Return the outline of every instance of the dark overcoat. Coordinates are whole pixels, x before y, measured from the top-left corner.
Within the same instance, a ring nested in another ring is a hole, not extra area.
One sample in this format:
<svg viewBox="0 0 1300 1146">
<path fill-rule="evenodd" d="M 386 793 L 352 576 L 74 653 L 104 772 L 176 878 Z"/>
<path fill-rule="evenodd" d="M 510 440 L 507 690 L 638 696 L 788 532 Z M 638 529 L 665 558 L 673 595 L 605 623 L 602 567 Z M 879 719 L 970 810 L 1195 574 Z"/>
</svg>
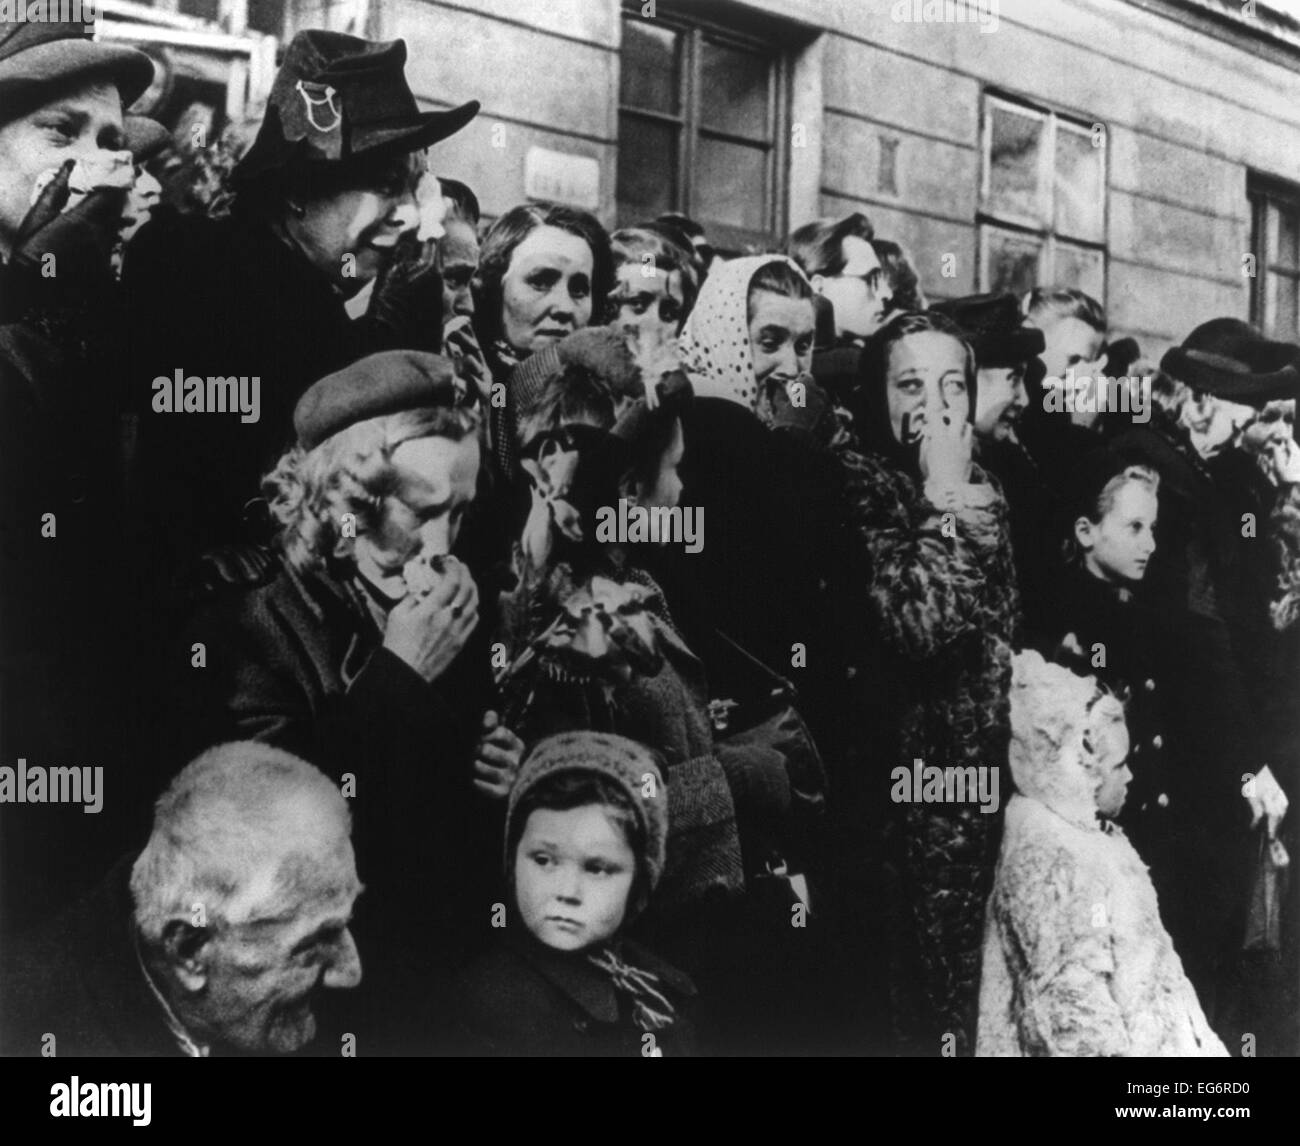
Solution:
<svg viewBox="0 0 1300 1146">
<path fill-rule="evenodd" d="M 382 645 L 382 633 L 344 585 L 324 574 L 300 574 L 286 566 L 271 584 L 215 601 L 200 613 L 172 656 L 176 684 L 168 758 L 182 763 L 204 747 L 233 739 L 257 739 L 299 754 L 341 783 L 351 805 L 359 873 L 369 890 L 358 904 L 357 943 L 369 968 L 390 955 L 427 967 L 455 965 L 475 948 L 475 935 L 487 937 L 497 892 L 504 808 L 473 788 L 473 758 L 492 689 L 483 623 L 447 671 L 431 684 Z M 204 667 L 193 667 L 196 645 L 203 645 Z"/>
<path fill-rule="evenodd" d="M 80 901 L 19 942 L 6 942 L 0 985 L 0 1055 L 41 1057 L 48 1034 L 54 1036 L 53 1051 L 59 1057 L 181 1057 L 183 1052 L 167 1027 L 162 1008 L 150 989 L 136 952 L 129 881 L 132 861 L 130 856 L 119 861 L 99 885 Z"/>
<path fill-rule="evenodd" d="M 671 1027 L 653 1033 L 653 1041 L 631 1021 L 629 1008 L 612 986 L 610 979 L 580 954 L 555 951 L 537 942 L 518 925 L 505 929 L 504 938 L 467 968 L 456 984 L 458 1017 L 469 1053 L 534 1057 L 646 1057 L 657 1047 L 665 1058 L 693 1054 L 694 1029 L 681 1007 L 697 994 L 690 978 L 637 944 L 624 940 L 620 951 L 625 962 L 658 976 L 663 991 L 678 1011 L 678 1020 Z"/>
</svg>

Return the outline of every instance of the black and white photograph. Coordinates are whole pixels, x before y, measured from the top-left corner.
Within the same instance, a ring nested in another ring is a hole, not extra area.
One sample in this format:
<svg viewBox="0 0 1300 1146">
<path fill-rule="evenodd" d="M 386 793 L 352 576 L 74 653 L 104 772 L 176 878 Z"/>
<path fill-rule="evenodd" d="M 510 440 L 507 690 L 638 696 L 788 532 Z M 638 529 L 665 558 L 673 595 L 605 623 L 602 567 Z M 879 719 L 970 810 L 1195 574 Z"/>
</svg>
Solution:
<svg viewBox="0 0 1300 1146">
<path fill-rule="evenodd" d="M 1300 1056 L 1300 809 L 1300 0 L 0 0 L 0 1057 L 44 1060 L 20 1101 L 35 1122 L 171 1126 L 162 1058 L 311 1060 L 225 1067 L 224 1085 L 335 1084 L 323 1059 L 637 1058 L 879 1059 L 933 1096 L 934 1058 L 1139 1058 L 1091 1097 L 1100 1121 L 1244 1122 L 1271 1093 L 1267 1060 Z M 1020 1087 L 1024 1066 L 942 1066 L 989 1095 Z"/>
</svg>

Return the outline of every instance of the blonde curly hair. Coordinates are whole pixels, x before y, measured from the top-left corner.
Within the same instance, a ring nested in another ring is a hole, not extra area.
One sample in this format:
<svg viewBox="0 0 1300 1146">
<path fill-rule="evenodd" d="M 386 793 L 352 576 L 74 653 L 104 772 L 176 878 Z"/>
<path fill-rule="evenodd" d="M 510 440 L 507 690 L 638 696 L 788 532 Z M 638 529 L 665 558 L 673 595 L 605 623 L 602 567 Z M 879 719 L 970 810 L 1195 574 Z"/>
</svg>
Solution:
<svg viewBox="0 0 1300 1146">
<path fill-rule="evenodd" d="M 478 412 L 468 407 L 440 407 L 407 410 L 362 421 L 343 429 L 309 451 L 296 447 L 285 454 L 272 472 L 263 479 L 262 488 L 279 529 L 277 538 L 288 562 L 297 571 L 321 570 L 331 561 L 351 559 L 357 535 L 378 538 L 381 545 L 397 531 L 414 529 L 413 516 L 403 500 L 404 474 L 392 461 L 393 452 L 404 442 L 438 436 L 460 441 L 470 436 L 481 437 L 482 423 Z M 343 528 L 344 514 L 352 514 L 355 529 L 348 531 Z"/>
</svg>

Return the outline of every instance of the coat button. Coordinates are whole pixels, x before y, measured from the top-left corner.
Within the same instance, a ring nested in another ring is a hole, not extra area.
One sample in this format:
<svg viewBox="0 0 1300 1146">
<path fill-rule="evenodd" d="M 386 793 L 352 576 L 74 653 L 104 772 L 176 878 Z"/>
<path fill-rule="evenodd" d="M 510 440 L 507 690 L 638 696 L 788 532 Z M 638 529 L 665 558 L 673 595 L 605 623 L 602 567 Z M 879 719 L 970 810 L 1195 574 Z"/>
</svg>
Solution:
<svg viewBox="0 0 1300 1146">
<path fill-rule="evenodd" d="M 1147 679 L 1144 683 L 1144 689 L 1148 692 L 1154 691 L 1156 687 L 1156 682 L 1152 679 Z"/>
<path fill-rule="evenodd" d="M 1168 795 L 1165 793 L 1161 793 L 1157 799 L 1158 805 L 1162 808 L 1168 808 L 1170 801 Z"/>
<path fill-rule="evenodd" d="M 1161 735 L 1157 735 L 1151 738 L 1151 746 L 1159 751 L 1163 746 L 1163 739 Z"/>
<path fill-rule="evenodd" d="M 574 1020 L 573 1025 L 573 1029 L 580 1034 L 584 1034 L 588 1032 L 590 1028 L 590 1022 L 584 1018 L 579 1018 Z"/>
</svg>

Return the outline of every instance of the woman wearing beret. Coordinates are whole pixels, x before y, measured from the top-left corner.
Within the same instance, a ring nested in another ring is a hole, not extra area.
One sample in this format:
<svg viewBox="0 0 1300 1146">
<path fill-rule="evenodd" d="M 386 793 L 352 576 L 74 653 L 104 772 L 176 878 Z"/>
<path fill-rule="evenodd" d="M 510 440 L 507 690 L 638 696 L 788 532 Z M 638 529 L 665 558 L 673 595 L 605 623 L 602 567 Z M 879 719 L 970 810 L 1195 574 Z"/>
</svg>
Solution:
<svg viewBox="0 0 1300 1146">
<path fill-rule="evenodd" d="M 480 418 L 445 358 L 408 350 L 372 355 L 318 382 L 301 398 L 294 418 L 299 440 L 264 484 L 278 527 L 279 574 L 267 585 L 221 598 L 204 610 L 172 655 L 180 742 L 169 749 L 168 759 L 186 759 L 194 747 L 232 739 L 260 739 L 300 754 L 339 780 L 353 800 L 356 846 L 372 894 L 357 927 L 370 937 L 383 967 L 402 957 L 423 970 L 451 966 L 490 924 L 501 822 L 499 800 L 508 790 L 523 746 L 493 712 L 489 657 L 477 588 L 467 567 L 451 554 L 465 514 L 477 491 L 481 454 Z M 192 668 L 195 647 L 202 646 L 204 665 Z"/>
<path fill-rule="evenodd" d="M 876 802 L 885 808 L 893 797 L 893 912 L 886 925 L 892 945 L 891 1003 L 901 1051 L 913 1054 L 970 1053 L 973 1045 L 984 906 L 991 885 L 1000 829 L 1000 804 L 968 795 L 965 802 L 923 802 L 922 795 L 891 788 L 891 759 L 911 774 L 918 759 L 925 766 L 987 769 L 1003 800 L 1011 787 L 999 775 L 1008 744 L 1007 701 L 1012 636 L 1018 615 L 1018 599 L 1008 537 L 1008 509 L 998 486 L 971 458 L 976 383 L 975 356 L 955 326 L 941 315 L 902 313 L 871 337 L 864 352 L 859 406 L 853 413 L 862 448 L 839 451 L 848 484 L 851 527 L 870 569 L 864 601 L 889 658 L 884 677 L 896 691 L 898 743 L 875 762 Z"/>
<path fill-rule="evenodd" d="M 141 94 L 153 75 L 149 58 L 132 49 L 93 42 L 81 23 L 0 22 L 0 539 L 0 754 L 11 766 L 18 757 L 55 765 L 104 765 L 110 785 L 117 783 L 123 694 L 116 684 L 132 678 L 133 645 L 119 629 L 124 593 L 116 365 L 120 358 L 120 314 L 111 264 L 133 175 L 122 110 Z M 0 811 L 1 867 L 23 869 L 23 892 L 7 898 L 8 923 L 17 924 L 22 910 L 60 895 L 58 880 L 95 865 L 98 834 L 78 815 L 73 838 L 63 840 L 54 817 L 38 818 L 8 806 Z M 37 852 L 63 860 L 32 865 L 26 859 Z M 105 853 L 121 842 L 104 840 Z"/>
<path fill-rule="evenodd" d="M 257 479 L 292 441 L 290 421 L 296 402 L 311 383 L 369 353 L 388 348 L 439 349 L 441 289 L 430 259 L 419 258 L 421 241 L 436 238 L 442 202 L 435 180 L 425 178 L 425 149 L 463 128 L 478 111 L 476 102 L 448 111 L 420 112 L 404 75 L 405 41 L 373 42 L 338 33 L 312 30 L 299 33 L 288 47 L 256 139 L 234 172 L 236 191 L 229 218 L 188 216 L 154 219 L 135 239 L 124 270 L 133 315 L 132 374 L 142 428 L 136 512 L 145 516 L 160 565 L 177 566 L 214 546 L 261 539 Z M 253 423 L 225 414 L 158 411 L 149 383 L 179 370 L 187 377 L 260 377 L 261 415 Z M 344 304 L 370 282 L 375 289 L 365 314 L 353 321 Z"/>
</svg>

